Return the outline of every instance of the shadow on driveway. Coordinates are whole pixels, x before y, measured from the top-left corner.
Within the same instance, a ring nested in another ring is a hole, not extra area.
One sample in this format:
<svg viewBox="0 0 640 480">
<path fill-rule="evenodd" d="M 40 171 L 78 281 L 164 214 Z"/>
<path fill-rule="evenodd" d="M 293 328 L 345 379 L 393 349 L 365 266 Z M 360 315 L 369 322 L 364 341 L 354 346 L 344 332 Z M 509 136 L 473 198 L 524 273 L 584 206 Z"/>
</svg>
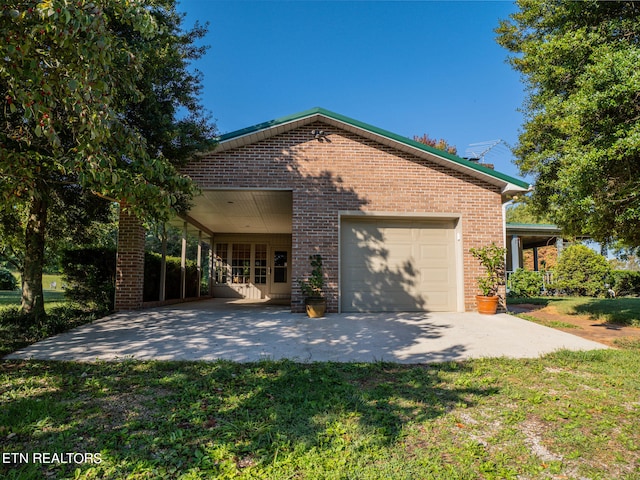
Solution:
<svg viewBox="0 0 640 480">
<path fill-rule="evenodd" d="M 502 357 L 525 358 L 534 357 L 560 349 L 587 350 L 606 346 L 505 314 L 486 316 L 475 313 L 437 313 L 431 312 L 409 313 L 332 314 L 320 319 L 309 319 L 303 314 L 292 314 L 288 307 L 214 299 L 139 311 L 117 313 L 40 342 L 8 355 L 6 359 L 38 359 L 83 361 L 135 359 L 140 360 L 213 360 L 222 359 L 240 362 L 287 358 L 299 362 L 329 361 L 346 362 L 366 362 L 429 363 L 483 357 Z"/>
</svg>

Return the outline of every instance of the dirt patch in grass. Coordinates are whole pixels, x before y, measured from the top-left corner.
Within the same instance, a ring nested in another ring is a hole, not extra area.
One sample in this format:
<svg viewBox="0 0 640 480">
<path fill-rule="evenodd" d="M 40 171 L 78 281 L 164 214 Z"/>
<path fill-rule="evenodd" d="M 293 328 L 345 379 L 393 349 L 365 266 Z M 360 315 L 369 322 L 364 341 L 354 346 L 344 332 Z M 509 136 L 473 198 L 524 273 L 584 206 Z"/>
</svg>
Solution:
<svg viewBox="0 0 640 480">
<path fill-rule="evenodd" d="M 617 347 L 630 342 L 637 344 L 640 340 L 640 328 L 613 324 L 591 318 L 589 315 L 569 315 L 562 313 L 553 305 L 518 304 L 509 306 L 509 311 L 520 315 L 525 318 L 547 326 L 613 347 Z"/>
</svg>

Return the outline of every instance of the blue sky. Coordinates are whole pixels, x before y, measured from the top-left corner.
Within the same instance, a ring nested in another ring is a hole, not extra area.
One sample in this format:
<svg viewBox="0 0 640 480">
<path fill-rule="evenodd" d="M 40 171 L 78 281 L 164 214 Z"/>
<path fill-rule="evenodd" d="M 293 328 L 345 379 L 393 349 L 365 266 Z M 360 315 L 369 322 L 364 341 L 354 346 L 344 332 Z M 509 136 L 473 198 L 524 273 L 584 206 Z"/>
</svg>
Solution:
<svg viewBox="0 0 640 480">
<path fill-rule="evenodd" d="M 469 144 L 499 139 L 515 145 L 523 119 L 519 111 L 524 99 L 524 88 L 519 76 L 506 62 L 507 52 L 495 43 L 495 26 L 517 8 L 510 2 L 470 1 L 242 1 L 180 0 L 178 10 L 187 13 L 186 25 L 191 26 L 196 20 L 210 22 L 209 32 L 203 43 L 210 46 L 206 56 L 194 65 L 204 73 L 203 104 L 216 120 L 220 134 L 316 107 L 321 107 L 408 137 L 425 133 L 434 138 L 443 138 L 458 148 L 458 154 L 464 156 Z M 497 170 L 519 177 L 518 169 L 511 163 L 512 154 L 503 144 L 487 154 L 486 160 L 495 164 Z"/>
</svg>

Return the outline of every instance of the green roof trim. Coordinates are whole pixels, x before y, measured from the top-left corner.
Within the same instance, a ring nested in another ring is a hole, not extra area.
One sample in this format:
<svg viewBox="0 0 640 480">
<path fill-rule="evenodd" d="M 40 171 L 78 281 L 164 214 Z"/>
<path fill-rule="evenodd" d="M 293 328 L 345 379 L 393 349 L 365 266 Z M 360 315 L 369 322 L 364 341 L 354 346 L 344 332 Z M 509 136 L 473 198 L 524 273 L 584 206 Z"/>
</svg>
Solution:
<svg viewBox="0 0 640 480">
<path fill-rule="evenodd" d="M 522 227 L 524 228 L 528 227 L 535 228 L 541 228 L 556 229 L 560 228 L 557 225 L 553 224 L 542 224 L 520 223 L 512 223 L 508 222 L 505 224 L 509 227 L 518 228 Z"/>
<path fill-rule="evenodd" d="M 465 167 L 485 174 L 524 189 L 530 189 L 530 183 L 510 176 L 436 148 L 421 143 L 403 136 L 319 107 L 308 110 L 262 123 L 216 137 L 217 142 L 223 142 L 281 125 L 316 115 L 320 115 L 367 131 L 390 139 L 403 144 L 438 156 Z"/>
</svg>

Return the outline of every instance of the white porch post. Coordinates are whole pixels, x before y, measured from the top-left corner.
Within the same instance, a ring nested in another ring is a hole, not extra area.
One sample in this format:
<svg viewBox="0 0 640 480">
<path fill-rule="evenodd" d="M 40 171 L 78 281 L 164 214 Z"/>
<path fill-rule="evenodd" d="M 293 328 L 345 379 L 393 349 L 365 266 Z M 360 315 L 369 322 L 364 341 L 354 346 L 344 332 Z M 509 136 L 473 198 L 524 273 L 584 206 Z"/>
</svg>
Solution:
<svg viewBox="0 0 640 480">
<path fill-rule="evenodd" d="M 513 235 L 511 241 L 511 259 L 512 271 L 516 271 L 517 269 L 522 267 L 520 260 L 521 256 L 521 246 L 520 239 L 517 235 Z"/>
<path fill-rule="evenodd" d="M 163 223 L 162 234 L 161 270 L 160 275 L 160 283 L 159 300 L 163 302 L 166 298 L 166 261 L 167 245 L 167 241 L 166 224 Z"/>
<path fill-rule="evenodd" d="M 200 230 L 198 233 L 197 260 L 196 264 L 197 266 L 197 278 L 198 282 L 197 289 L 197 297 L 200 298 L 200 286 L 202 275 L 202 270 L 201 266 L 202 258 L 202 233 Z"/>
<path fill-rule="evenodd" d="M 181 263 L 181 293 L 180 298 L 183 299 L 186 297 L 186 259 L 187 237 L 187 222 L 184 222 L 182 237 Z"/>
<path fill-rule="evenodd" d="M 209 252 L 210 252 L 209 257 L 209 296 L 213 297 L 213 289 L 215 270 L 214 246 L 214 239 L 212 235 L 209 239 L 209 243 L 210 247 Z"/>
</svg>

